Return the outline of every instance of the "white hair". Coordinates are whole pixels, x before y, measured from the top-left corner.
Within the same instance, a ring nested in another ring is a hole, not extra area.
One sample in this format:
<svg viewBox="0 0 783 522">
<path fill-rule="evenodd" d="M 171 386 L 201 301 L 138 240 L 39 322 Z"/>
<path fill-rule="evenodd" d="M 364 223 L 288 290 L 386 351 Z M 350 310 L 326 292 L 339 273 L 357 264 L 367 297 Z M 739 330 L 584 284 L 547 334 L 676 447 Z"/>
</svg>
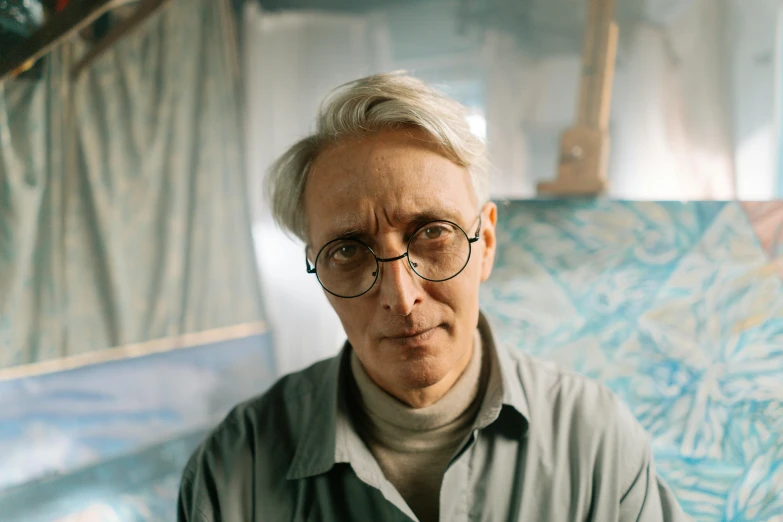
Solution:
<svg viewBox="0 0 783 522">
<path fill-rule="evenodd" d="M 303 196 L 310 166 L 322 150 L 343 140 L 359 138 L 379 132 L 407 127 L 418 127 L 428 132 L 440 147 L 443 154 L 453 162 L 466 168 L 470 176 L 478 204 L 483 205 L 489 198 L 489 164 L 485 145 L 469 128 L 466 108 L 459 103 L 405 73 L 397 72 L 368 76 L 343 85 L 334 90 L 321 104 L 315 133 L 299 141 L 291 147 L 271 166 L 266 179 L 266 190 L 274 219 L 281 227 L 307 242 L 307 223 L 303 205 Z"/>
</svg>

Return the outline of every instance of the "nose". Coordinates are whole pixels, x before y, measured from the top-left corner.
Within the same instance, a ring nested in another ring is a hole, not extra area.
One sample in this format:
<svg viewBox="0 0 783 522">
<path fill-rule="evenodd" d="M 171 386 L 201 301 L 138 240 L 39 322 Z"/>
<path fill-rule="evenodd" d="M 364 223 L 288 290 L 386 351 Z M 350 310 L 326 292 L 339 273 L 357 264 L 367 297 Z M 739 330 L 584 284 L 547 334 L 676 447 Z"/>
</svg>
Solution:
<svg viewBox="0 0 783 522">
<path fill-rule="evenodd" d="M 381 303 L 384 309 L 396 315 L 407 316 L 411 314 L 415 305 L 421 301 L 421 287 L 417 277 L 412 271 L 408 262 L 407 256 L 400 256 L 380 263 L 381 274 L 378 283 Z"/>
</svg>

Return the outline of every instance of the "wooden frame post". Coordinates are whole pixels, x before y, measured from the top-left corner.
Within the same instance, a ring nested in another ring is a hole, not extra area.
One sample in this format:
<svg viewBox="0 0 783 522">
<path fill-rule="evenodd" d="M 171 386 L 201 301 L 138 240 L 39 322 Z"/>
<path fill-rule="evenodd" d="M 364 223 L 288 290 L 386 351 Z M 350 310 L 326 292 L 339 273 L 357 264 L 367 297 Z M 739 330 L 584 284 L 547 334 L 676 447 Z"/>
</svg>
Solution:
<svg viewBox="0 0 783 522">
<path fill-rule="evenodd" d="M 583 64 L 576 124 L 565 132 L 561 139 L 558 175 L 555 181 L 538 183 L 538 194 L 561 196 L 566 195 L 598 195 L 606 190 L 608 183 L 607 173 L 609 149 L 609 123 L 618 37 L 618 28 L 614 18 L 614 0 L 589 0 L 583 55 Z"/>
</svg>

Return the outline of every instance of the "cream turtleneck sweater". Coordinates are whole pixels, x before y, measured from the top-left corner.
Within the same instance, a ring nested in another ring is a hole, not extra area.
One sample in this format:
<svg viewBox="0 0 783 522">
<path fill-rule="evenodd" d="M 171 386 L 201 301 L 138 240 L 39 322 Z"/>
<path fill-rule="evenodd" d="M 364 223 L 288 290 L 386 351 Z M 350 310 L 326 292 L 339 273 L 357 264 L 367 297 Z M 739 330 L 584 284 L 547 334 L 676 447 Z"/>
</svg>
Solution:
<svg viewBox="0 0 783 522">
<path fill-rule="evenodd" d="M 355 353 L 351 352 L 351 367 L 358 394 L 355 414 L 357 430 L 376 459 L 385 476 L 397 489 L 421 522 L 437 522 L 439 514 L 440 487 L 445 470 L 469 432 L 479 408 L 488 376 L 489 364 L 482 362 L 481 338 L 476 330 L 472 356 L 468 366 L 452 388 L 435 404 L 419 409 L 412 408 L 381 389 L 367 374 Z"/>
</svg>

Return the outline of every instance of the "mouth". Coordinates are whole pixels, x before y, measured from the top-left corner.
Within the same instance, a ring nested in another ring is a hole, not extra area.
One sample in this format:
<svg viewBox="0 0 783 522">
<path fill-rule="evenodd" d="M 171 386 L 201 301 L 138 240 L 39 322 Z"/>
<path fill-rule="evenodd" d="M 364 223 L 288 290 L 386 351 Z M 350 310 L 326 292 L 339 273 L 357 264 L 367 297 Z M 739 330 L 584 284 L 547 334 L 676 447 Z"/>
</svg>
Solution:
<svg viewBox="0 0 783 522">
<path fill-rule="evenodd" d="M 409 330 L 397 332 L 393 335 L 387 336 L 387 339 L 397 343 L 406 344 L 425 341 L 432 337 L 436 331 L 438 327 L 431 327 L 433 328 L 414 330 Z"/>
</svg>

